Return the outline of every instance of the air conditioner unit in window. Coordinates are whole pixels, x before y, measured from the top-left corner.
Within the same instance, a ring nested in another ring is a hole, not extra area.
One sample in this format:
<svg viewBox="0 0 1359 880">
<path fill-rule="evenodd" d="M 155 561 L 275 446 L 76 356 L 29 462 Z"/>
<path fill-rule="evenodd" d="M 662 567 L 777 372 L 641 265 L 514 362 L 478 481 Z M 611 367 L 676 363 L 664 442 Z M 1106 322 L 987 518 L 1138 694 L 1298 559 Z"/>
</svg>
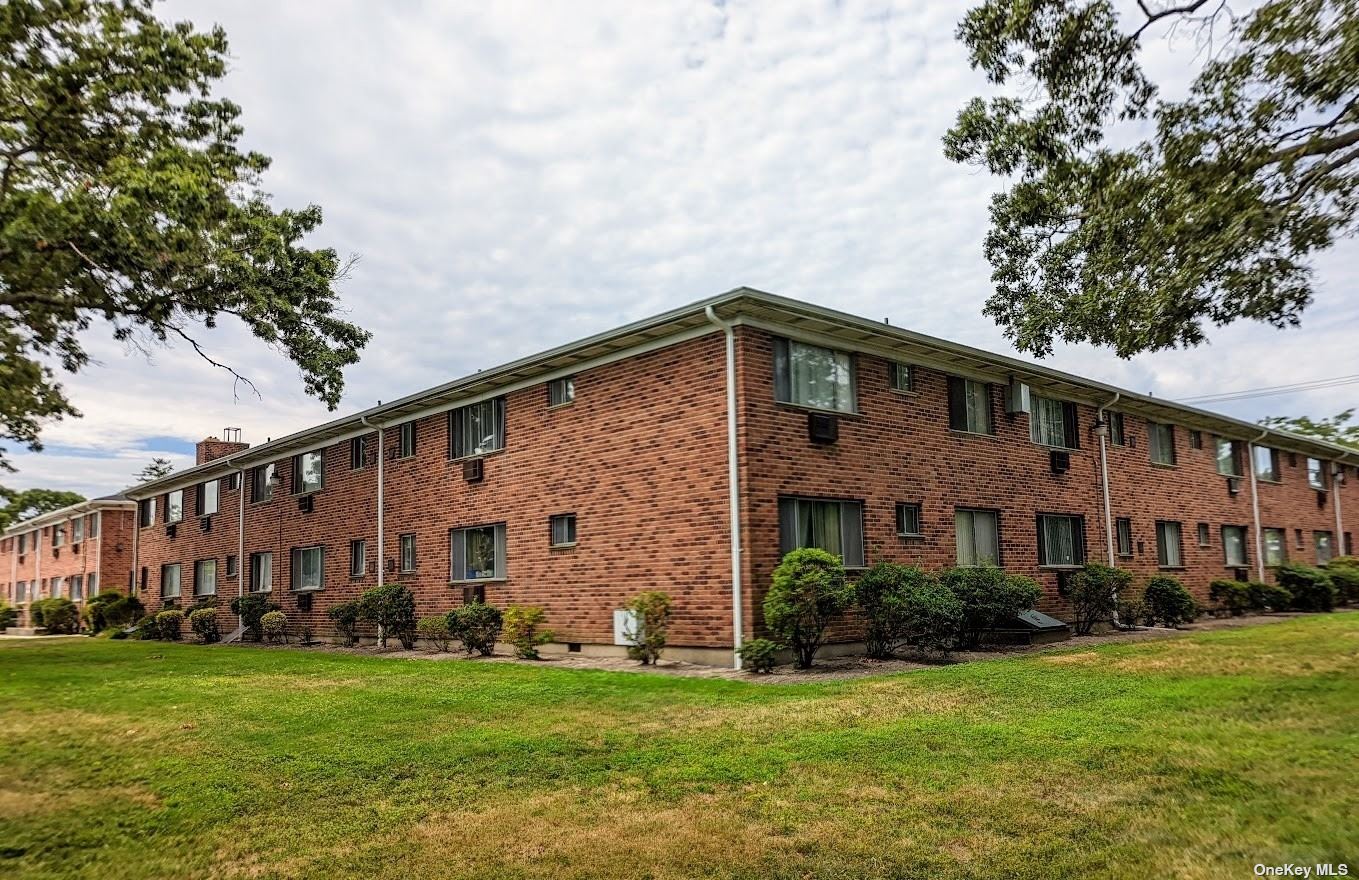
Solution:
<svg viewBox="0 0 1359 880">
<path fill-rule="evenodd" d="M 1029 414 L 1031 410 L 1031 395 L 1029 386 L 1016 380 L 1012 379 L 1005 392 L 1005 410 L 1007 414 Z"/>
<path fill-rule="evenodd" d="M 303 495 L 298 498 L 298 510 L 304 513 L 311 513 L 314 509 L 314 495 Z"/>
<path fill-rule="evenodd" d="M 1070 452 L 1055 449 L 1050 451 L 1050 466 L 1052 474 L 1062 474 L 1067 472 L 1070 467 Z"/>
<path fill-rule="evenodd" d="M 482 480 L 484 476 L 484 461 L 480 458 L 473 458 L 463 462 L 463 473 L 464 479 L 468 482 L 477 482 Z"/>
<path fill-rule="evenodd" d="M 211 516 L 206 516 L 206 515 L 199 518 L 201 532 L 207 532 L 211 531 L 212 520 Z"/>
<path fill-rule="evenodd" d="M 485 602 L 485 587 L 482 583 L 481 584 L 465 585 L 463 588 L 463 599 L 464 605 L 483 603 Z"/>
<path fill-rule="evenodd" d="M 838 419 L 832 415 L 821 413 L 808 413 L 808 433 L 811 443 L 824 445 L 835 443 L 838 439 Z"/>
<path fill-rule="evenodd" d="M 1233 476 L 1227 478 L 1227 484 L 1230 495 L 1236 495 L 1240 493 L 1242 486 L 1242 478 Z"/>
<path fill-rule="evenodd" d="M 174 523 L 166 525 L 165 532 L 168 537 L 173 538 L 177 535 L 177 524 Z"/>
<path fill-rule="evenodd" d="M 299 611 L 311 611 L 313 602 L 313 594 L 310 592 L 301 592 L 297 594 L 297 607 Z"/>
</svg>

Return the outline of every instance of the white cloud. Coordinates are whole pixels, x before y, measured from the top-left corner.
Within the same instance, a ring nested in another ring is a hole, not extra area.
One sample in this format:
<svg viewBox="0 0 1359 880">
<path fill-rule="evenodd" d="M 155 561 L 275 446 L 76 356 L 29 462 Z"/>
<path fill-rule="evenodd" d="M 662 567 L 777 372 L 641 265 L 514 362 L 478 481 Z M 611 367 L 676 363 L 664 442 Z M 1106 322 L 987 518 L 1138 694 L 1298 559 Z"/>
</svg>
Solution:
<svg viewBox="0 0 1359 880">
<path fill-rule="evenodd" d="M 342 293 L 353 318 L 375 334 L 361 364 L 349 371 L 344 409 L 352 410 L 745 283 L 994 350 L 1009 351 L 997 328 L 979 313 L 990 287 L 981 248 L 993 178 L 944 160 L 939 141 L 964 100 L 986 89 L 952 35 L 964 5 L 954 2 L 505 3 L 471 4 L 174 0 L 161 14 L 226 27 L 234 61 L 222 92 L 243 106 L 248 144 L 275 158 L 265 181 L 280 205 L 322 204 L 327 219 L 316 241 L 363 257 Z M 255 443 L 326 419 L 324 408 L 303 395 L 293 366 L 242 332 L 224 328 L 209 335 L 214 353 L 247 371 L 263 395 L 234 398 L 229 379 L 184 350 L 158 352 L 154 364 L 90 335 L 102 366 L 66 383 L 86 418 L 52 426 L 48 443 L 106 452 L 109 460 L 20 455 L 14 483 L 115 488 L 126 482 L 128 449 L 145 459 L 141 437 L 172 437 L 189 442 L 233 424 Z M 1055 366 L 1171 398 L 1359 371 L 1351 342 L 1358 324 L 1351 298 L 1359 250 L 1350 242 L 1318 262 L 1322 293 L 1301 332 L 1238 325 L 1213 334 L 1213 346 L 1122 361 L 1086 347 L 1063 348 L 1052 361 Z M 1353 388 L 1232 405 L 1235 415 L 1338 411 L 1357 397 Z M 1191 48 L 1155 57 L 1157 73 L 1184 69 Z"/>
</svg>

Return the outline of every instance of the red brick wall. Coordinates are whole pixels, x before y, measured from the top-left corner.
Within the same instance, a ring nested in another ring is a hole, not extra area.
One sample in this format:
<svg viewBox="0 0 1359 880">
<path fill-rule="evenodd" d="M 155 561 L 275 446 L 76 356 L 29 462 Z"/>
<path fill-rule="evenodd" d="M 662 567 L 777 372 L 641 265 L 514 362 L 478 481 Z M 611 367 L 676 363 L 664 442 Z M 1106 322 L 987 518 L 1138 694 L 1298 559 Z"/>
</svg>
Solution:
<svg viewBox="0 0 1359 880">
<path fill-rule="evenodd" d="M 54 576 L 68 580 L 61 594 L 70 599 L 70 577 L 78 575 L 86 579 L 92 574 L 98 574 L 98 589 L 125 591 L 130 562 L 132 511 L 105 508 L 101 512 L 100 536 L 92 538 L 87 534 L 78 545 L 71 542 L 72 528 L 70 519 L 65 521 L 66 541 L 59 549 L 52 546 L 52 523 L 35 529 L 39 542 L 38 547 L 26 546 L 24 555 L 19 557 L 17 535 L 0 539 L 0 583 L 4 584 L 3 598 L 12 603 L 16 602 L 16 588 L 18 581 L 28 582 L 27 601 L 51 596 L 50 581 Z M 80 515 L 85 519 L 87 530 L 90 513 Z M 82 595 L 87 598 L 90 592 L 86 586 Z"/>
<path fill-rule="evenodd" d="M 215 437 L 210 437 L 196 443 L 196 464 L 203 464 L 250 448 L 248 443 L 221 440 Z"/>
</svg>

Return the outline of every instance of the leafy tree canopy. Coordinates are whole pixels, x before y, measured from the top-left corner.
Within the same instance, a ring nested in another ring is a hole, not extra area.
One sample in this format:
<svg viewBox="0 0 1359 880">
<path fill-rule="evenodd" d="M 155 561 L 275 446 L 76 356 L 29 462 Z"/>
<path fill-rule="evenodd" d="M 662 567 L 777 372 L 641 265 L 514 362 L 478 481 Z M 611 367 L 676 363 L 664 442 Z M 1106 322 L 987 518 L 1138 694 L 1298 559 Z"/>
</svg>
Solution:
<svg viewBox="0 0 1359 880">
<path fill-rule="evenodd" d="M 1352 407 L 1332 417 L 1315 420 L 1305 416 L 1297 417 L 1269 417 L 1261 420 L 1261 425 L 1315 438 L 1336 444 L 1351 447 L 1359 451 L 1359 423 L 1351 423 L 1355 411 Z"/>
<path fill-rule="evenodd" d="M 987 0 L 969 11 L 957 30 L 974 65 L 1006 94 L 968 102 L 945 139 L 945 154 L 954 161 L 979 165 L 1008 180 L 1008 189 L 994 196 L 985 247 L 996 289 L 984 308 L 1019 348 L 1040 356 L 1050 354 L 1055 338 L 1112 346 L 1120 356 L 1200 344 L 1208 327 L 1247 318 L 1279 327 L 1295 325 L 1314 294 L 1308 257 L 1354 231 L 1359 169 L 1359 5 L 1350 0 L 1270 0 L 1238 14 L 1223 0 L 1139 0 L 1120 17 L 1111 0 Z M 1168 33 L 1176 46 L 1200 64 L 1184 99 L 1164 100 L 1138 60 L 1145 38 Z"/>
<path fill-rule="evenodd" d="M 74 492 L 38 488 L 16 491 L 0 488 L 0 498 L 5 502 L 0 508 L 0 531 L 12 525 L 39 515 L 64 508 L 85 501 L 85 497 Z"/>
<path fill-rule="evenodd" d="M 335 408 L 342 392 L 344 367 L 355 363 L 370 334 L 339 317 L 334 284 L 346 269 L 333 250 L 305 248 L 301 241 L 322 222 L 319 207 L 274 211 L 259 184 L 269 158 L 240 148 L 239 107 L 210 93 L 227 68 L 227 39 L 220 27 L 201 33 L 188 23 L 164 23 L 152 14 L 152 0 L 8 0 L 0 6 L 0 389 L 0 435 L 38 450 L 40 427 L 46 420 L 77 415 L 48 363 L 76 373 L 90 362 L 79 337 L 97 318 L 109 324 L 116 338 L 133 345 L 179 341 L 248 384 L 235 370 L 212 359 L 193 331 L 213 327 L 223 314 L 239 319 L 259 338 L 295 361 L 307 391 Z"/>
</svg>

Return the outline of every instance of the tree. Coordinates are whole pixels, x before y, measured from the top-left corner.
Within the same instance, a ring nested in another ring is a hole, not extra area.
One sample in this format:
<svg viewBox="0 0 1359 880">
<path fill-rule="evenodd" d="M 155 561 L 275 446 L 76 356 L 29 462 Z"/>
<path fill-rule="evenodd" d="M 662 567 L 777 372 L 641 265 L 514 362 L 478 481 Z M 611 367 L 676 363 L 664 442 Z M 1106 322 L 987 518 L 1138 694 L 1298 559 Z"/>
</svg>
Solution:
<svg viewBox="0 0 1359 880">
<path fill-rule="evenodd" d="M 788 552 L 773 573 L 771 586 L 763 602 L 764 621 L 767 627 L 794 651 L 797 668 L 809 669 L 831 622 L 843 613 L 854 599 L 854 589 L 846 583 L 844 568 L 840 558 L 824 550 L 813 548 L 801 548 Z"/>
<path fill-rule="evenodd" d="M 1359 176 L 1359 6 L 1348 0 L 1271 0 L 1237 16 L 1222 0 L 1138 0 L 1138 13 L 1121 19 L 1110 0 L 987 0 L 969 11 L 957 30 L 974 66 L 999 86 L 1023 86 L 1025 94 L 971 99 L 945 138 L 945 154 L 954 161 L 979 165 L 1010 181 L 1007 190 L 994 196 L 985 247 L 996 289 L 984 308 L 1020 349 L 1041 356 L 1051 353 L 1055 338 L 1112 346 L 1120 356 L 1203 343 L 1207 327 L 1250 318 L 1279 328 L 1297 324 L 1313 296 L 1309 257 L 1354 231 Z M 1201 64 L 1183 100 L 1163 100 L 1137 59 L 1145 38 L 1166 31 L 1192 38 Z"/>
<path fill-rule="evenodd" d="M 75 492 L 37 488 L 16 491 L 0 488 L 0 497 L 6 502 L 0 509 L 0 530 L 6 529 L 11 525 L 39 515 L 64 508 L 85 501 L 85 497 Z"/>
<path fill-rule="evenodd" d="M 151 462 L 133 476 L 139 483 L 152 481 L 168 475 L 173 472 L 174 466 L 169 460 L 163 457 L 154 457 Z"/>
<path fill-rule="evenodd" d="M 228 45 L 221 28 L 199 33 L 188 23 L 163 23 L 152 14 L 153 0 L 71 0 L 63 3 L 11 0 L 0 5 L 0 231 L 0 407 L 0 436 L 39 450 L 40 426 L 49 420 L 78 415 L 46 362 L 57 361 L 67 372 L 78 372 L 90 362 L 79 337 L 98 318 L 112 327 L 113 337 L 136 347 L 180 341 L 251 389 L 248 378 L 212 357 L 193 328 L 213 328 L 222 316 L 232 316 L 298 366 L 306 390 L 334 409 L 343 390 L 342 368 L 355 363 L 370 334 L 339 317 L 334 285 L 347 268 L 332 249 L 310 249 L 301 242 L 322 223 L 319 207 L 274 211 L 260 185 L 269 157 L 240 150 L 239 107 L 210 93 L 227 68 Z"/>
<path fill-rule="evenodd" d="M 1268 417 L 1260 421 L 1261 425 L 1323 440 L 1335 444 L 1349 447 L 1359 450 L 1359 423 L 1350 424 L 1355 411 L 1352 407 L 1332 417 L 1315 420 L 1305 416 L 1295 417 Z"/>
</svg>

